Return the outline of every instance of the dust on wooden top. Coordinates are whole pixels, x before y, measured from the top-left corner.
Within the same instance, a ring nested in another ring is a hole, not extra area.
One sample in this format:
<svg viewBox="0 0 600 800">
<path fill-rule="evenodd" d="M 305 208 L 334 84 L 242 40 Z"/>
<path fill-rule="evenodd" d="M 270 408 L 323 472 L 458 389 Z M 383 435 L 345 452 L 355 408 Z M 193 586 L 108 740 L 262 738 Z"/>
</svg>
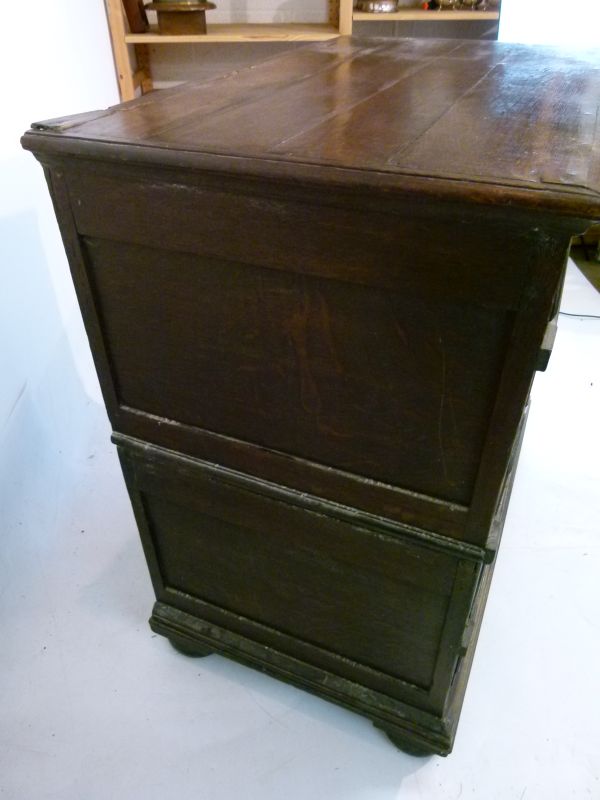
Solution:
<svg viewBox="0 0 600 800">
<path fill-rule="evenodd" d="M 343 39 L 308 45 L 229 75 L 160 92 L 103 111 L 37 124 L 23 139 L 24 146 L 36 152 L 60 152 L 184 166 L 300 179 L 318 176 L 412 191 L 420 188 L 441 196 L 452 193 L 504 203 L 524 203 L 593 218 L 600 216 L 600 53 L 474 41 L 362 39 Z"/>
</svg>

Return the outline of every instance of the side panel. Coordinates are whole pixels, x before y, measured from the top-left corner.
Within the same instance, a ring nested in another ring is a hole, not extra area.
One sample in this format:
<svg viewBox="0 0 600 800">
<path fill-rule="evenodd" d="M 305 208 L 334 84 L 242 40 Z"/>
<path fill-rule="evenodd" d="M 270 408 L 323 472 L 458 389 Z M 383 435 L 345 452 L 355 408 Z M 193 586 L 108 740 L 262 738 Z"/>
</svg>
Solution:
<svg viewBox="0 0 600 800">
<path fill-rule="evenodd" d="M 85 239 L 85 252 L 120 404 L 133 409 L 234 438 L 419 493 L 466 505 L 470 500 L 508 336 L 507 314 L 449 301 L 444 304 L 383 289 L 170 251 L 96 239 Z"/>
<path fill-rule="evenodd" d="M 496 547 L 509 490 L 507 473 L 544 330 L 559 283 L 568 230 L 554 228 L 550 220 L 504 210 L 400 200 L 375 210 L 373 197 L 327 190 L 317 197 L 303 186 L 170 174 L 81 162 L 48 172 L 65 244 L 158 600 L 151 622 L 157 631 L 201 642 L 367 714 L 385 729 L 409 735 L 441 752 L 450 749 L 490 575 L 485 546 Z"/>
<path fill-rule="evenodd" d="M 75 251 L 70 258 L 111 419 L 117 431 L 443 535 L 485 547 L 499 491 L 558 283 L 568 237 L 562 228 L 550 237 L 541 228 L 550 221 L 509 210 L 396 199 L 374 211 L 374 197 L 331 190 L 313 193 L 307 187 L 159 171 L 156 176 L 138 167 L 84 163 L 52 174 L 66 241 Z"/>
<path fill-rule="evenodd" d="M 337 507 L 299 493 L 288 493 L 285 502 L 273 487 L 211 465 L 154 448 L 120 440 L 119 453 L 139 523 L 159 600 L 289 655 L 302 658 L 319 667 L 425 709 L 444 701 L 452 671 L 436 672 L 439 658 L 458 652 L 477 565 L 456 580 L 462 560 L 455 554 L 428 547 L 400 529 L 396 536 L 387 529 L 353 523 Z M 455 630 L 448 641 L 448 624 Z"/>
<path fill-rule="evenodd" d="M 162 169 L 81 161 L 51 170 L 50 182 L 111 421 L 117 431 L 460 540 L 484 546 L 560 279 L 569 236 L 582 221 L 562 222 L 531 213 L 473 205 L 414 200 L 328 189 Z"/>
</svg>

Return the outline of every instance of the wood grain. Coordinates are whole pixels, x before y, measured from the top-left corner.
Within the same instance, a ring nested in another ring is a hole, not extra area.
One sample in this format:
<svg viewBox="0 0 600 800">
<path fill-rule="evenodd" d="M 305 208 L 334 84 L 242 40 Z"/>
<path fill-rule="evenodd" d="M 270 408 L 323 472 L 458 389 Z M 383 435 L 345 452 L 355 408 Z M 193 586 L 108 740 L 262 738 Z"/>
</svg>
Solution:
<svg viewBox="0 0 600 800">
<path fill-rule="evenodd" d="M 39 123 L 22 140 L 44 165 L 157 599 L 150 625 L 192 651 L 223 653 L 363 713 L 402 748 L 447 754 L 452 745 L 512 486 L 530 391 L 548 323 L 556 315 L 570 239 L 600 217 L 600 56 L 486 42 L 342 40 L 311 45 L 225 77 L 154 94 L 107 111 Z"/>
<path fill-rule="evenodd" d="M 517 188 L 535 192 L 551 190 L 561 199 L 564 212 L 581 200 L 600 217 L 599 131 L 595 121 L 600 92 L 600 57 L 594 52 L 565 53 L 553 48 L 534 48 L 490 42 L 355 40 L 344 40 L 315 44 L 233 75 L 191 86 L 188 90 L 145 99 L 69 128 L 69 138 L 83 141 L 122 141 L 140 148 L 155 147 L 260 158 L 266 168 L 272 160 L 327 165 L 346 169 L 373 170 L 393 174 L 399 184 L 404 176 L 424 175 L 446 184 L 458 180 L 503 187 L 505 199 L 518 198 Z M 373 118 L 381 120 L 377 139 L 359 128 Z"/>
<path fill-rule="evenodd" d="M 86 248 L 105 339 L 108 343 L 120 404 L 353 473 L 452 502 L 469 504 L 509 332 L 505 315 L 449 302 L 441 306 L 397 293 L 261 269 L 242 264 L 87 239 Z"/>
</svg>

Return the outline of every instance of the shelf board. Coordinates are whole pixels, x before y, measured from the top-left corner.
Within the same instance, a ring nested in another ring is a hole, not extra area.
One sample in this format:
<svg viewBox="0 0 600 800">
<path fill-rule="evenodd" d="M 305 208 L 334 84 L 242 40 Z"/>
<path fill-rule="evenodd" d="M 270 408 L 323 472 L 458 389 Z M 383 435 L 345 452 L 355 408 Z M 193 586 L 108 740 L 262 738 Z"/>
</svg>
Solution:
<svg viewBox="0 0 600 800">
<path fill-rule="evenodd" d="M 335 26 L 328 24 L 304 24 L 300 23 L 282 24 L 211 24 L 208 19 L 208 33 L 204 35 L 200 34 L 188 35 L 161 35 L 156 27 L 152 27 L 148 33 L 126 34 L 125 41 L 129 44 L 165 44 L 229 42 L 282 41 L 321 41 L 335 38 L 339 36 L 339 30 Z"/>
<path fill-rule="evenodd" d="M 363 12 L 353 11 L 353 20 L 362 22 L 403 21 L 422 21 L 435 22 L 450 21 L 499 20 L 499 11 L 440 10 L 406 9 L 391 13 Z"/>
</svg>

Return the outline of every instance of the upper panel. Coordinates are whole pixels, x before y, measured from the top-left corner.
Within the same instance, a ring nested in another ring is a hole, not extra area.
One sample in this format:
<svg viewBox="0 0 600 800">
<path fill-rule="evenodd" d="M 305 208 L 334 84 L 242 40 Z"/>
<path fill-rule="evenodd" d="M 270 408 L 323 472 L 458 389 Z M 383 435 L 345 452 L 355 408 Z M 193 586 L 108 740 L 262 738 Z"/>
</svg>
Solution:
<svg viewBox="0 0 600 800">
<path fill-rule="evenodd" d="M 117 153 L 127 148 L 128 158 L 146 160 L 151 149 L 153 160 L 181 164 L 203 163 L 225 169 L 251 168 L 263 174 L 301 175 L 308 165 L 319 167 L 323 178 L 328 170 L 361 171 L 354 179 L 370 184 L 383 174 L 388 185 L 409 189 L 416 183 L 422 188 L 425 177 L 439 191 L 479 192 L 479 199 L 519 202 L 550 207 L 568 213 L 600 218 L 600 53 L 485 42 L 438 40 L 343 39 L 310 45 L 225 77 L 152 94 L 106 111 L 35 125 L 23 142 L 29 149 Z"/>
</svg>

